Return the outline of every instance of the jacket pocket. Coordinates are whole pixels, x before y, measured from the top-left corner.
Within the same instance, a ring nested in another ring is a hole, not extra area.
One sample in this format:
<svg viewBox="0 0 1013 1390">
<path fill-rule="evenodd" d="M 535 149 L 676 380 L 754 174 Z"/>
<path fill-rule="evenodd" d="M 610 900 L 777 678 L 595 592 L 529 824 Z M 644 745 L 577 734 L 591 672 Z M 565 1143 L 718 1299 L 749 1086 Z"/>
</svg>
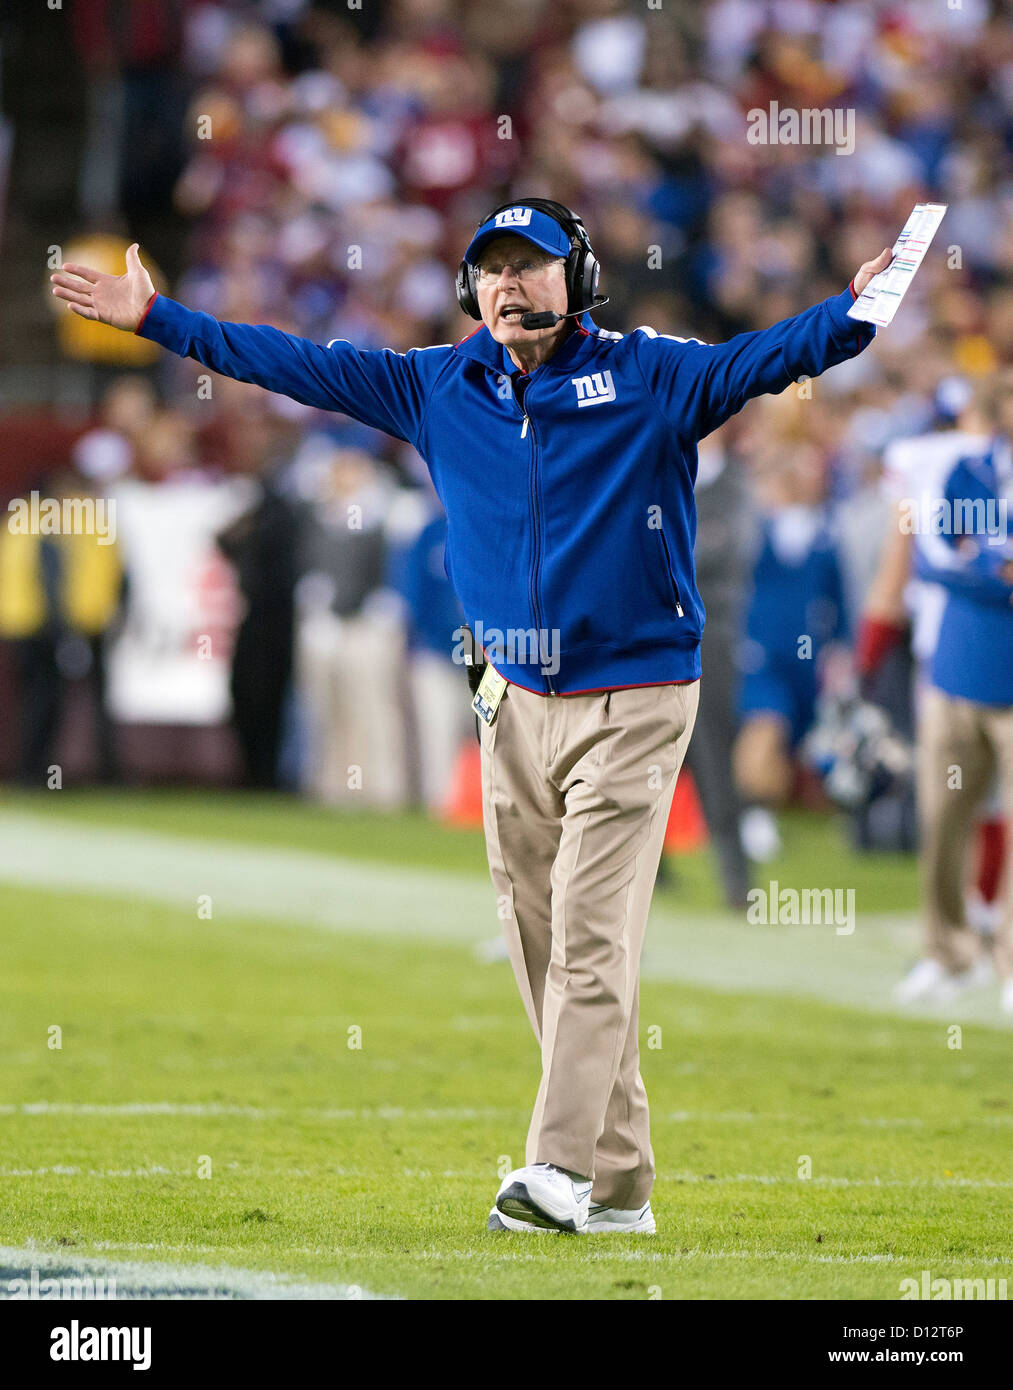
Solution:
<svg viewBox="0 0 1013 1390">
<path fill-rule="evenodd" d="M 680 596 L 679 588 L 675 578 L 667 541 L 663 529 L 658 528 L 657 533 L 659 535 L 664 554 L 665 567 L 671 588 L 676 613 L 680 617 L 685 616 Z"/>
</svg>

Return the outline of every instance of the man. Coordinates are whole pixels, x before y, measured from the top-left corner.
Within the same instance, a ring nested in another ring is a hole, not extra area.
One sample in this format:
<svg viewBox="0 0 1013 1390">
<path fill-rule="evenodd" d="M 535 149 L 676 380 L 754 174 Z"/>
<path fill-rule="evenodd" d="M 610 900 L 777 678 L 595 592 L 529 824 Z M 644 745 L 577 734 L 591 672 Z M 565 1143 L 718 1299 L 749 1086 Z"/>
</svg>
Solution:
<svg viewBox="0 0 1013 1390">
<path fill-rule="evenodd" d="M 103 535 L 79 522 L 53 533 L 38 534 L 9 515 L 0 531 L 0 640 L 10 640 L 14 660 L 18 699 L 18 780 L 24 787 L 44 789 L 56 752 L 71 682 L 87 676 L 93 719 L 97 777 L 105 783 L 118 779 L 115 733 L 107 706 L 106 637 L 119 617 L 124 586 L 123 555 L 111 532 Z M 60 508 L 98 506 L 89 482 L 78 472 L 59 465 L 43 481 L 42 496 L 55 499 Z"/>
<path fill-rule="evenodd" d="M 857 666 L 867 686 L 887 675 L 891 661 L 903 679 L 904 663 L 900 660 L 910 622 L 910 649 L 916 667 L 911 692 L 917 766 L 923 777 L 939 759 L 930 741 L 945 736 L 945 726 L 924 719 L 926 695 L 933 687 L 932 670 L 948 593 L 945 585 L 914 576 L 913 556 L 930 573 L 934 563 L 951 561 L 951 546 L 933 525 L 933 515 L 943 506 L 951 477 L 966 459 L 988 454 L 992 427 L 983 408 L 992 387 L 988 382 L 977 390 L 953 377 L 945 379 L 936 390 L 936 427 L 928 433 L 894 439 L 883 452 L 882 494 L 892 513 L 892 523 L 865 599 L 857 643 Z M 926 928 L 925 954 L 895 986 L 898 1003 L 943 1002 L 989 981 L 990 971 L 983 954 L 954 951 L 936 899 L 936 886 L 954 872 L 963 873 L 963 854 L 953 854 L 954 846 L 929 833 L 928 840 L 942 856 L 942 877 L 924 862 Z M 1003 822 L 992 811 L 993 797 L 987 792 L 977 811 L 977 836 L 982 850 L 977 893 L 963 886 L 964 912 L 952 925 L 967 924 L 984 937 L 993 935 L 1001 911 L 996 901 L 1003 849 Z M 937 769 L 922 786 L 937 814 L 958 797 L 932 795 Z M 950 969 L 951 964 L 975 958 L 974 969 Z"/>
<path fill-rule="evenodd" d="M 709 436 L 699 453 L 695 495 L 698 524 L 694 560 L 698 587 L 708 616 L 701 648 L 701 665 L 707 669 L 708 699 L 700 704 L 687 765 L 696 784 L 726 904 L 735 911 L 746 910 L 749 886 L 749 865 L 741 834 L 742 807 L 734 777 L 732 754 L 738 727 L 737 705 L 740 677 L 737 665 L 743 620 L 743 598 L 752 543 L 751 491 L 728 434 L 733 424 Z"/>
<path fill-rule="evenodd" d="M 654 1231 L 649 1199 L 655 1173 L 637 1039 L 639 959 L 674 786 L 692 731 L 698 700 L 703 612 L 693 576 L 695 444 L 758 393 L 780 390 L 860 352 L 875 331 L 846 317 L 848 306 L 890 254 L 863 266 L 848 290 L 772 328 L 713 347 L 640 329 L 626 336 L 600 330 L 585 310 L 597 304 L 598 264 L 580 218 L 548 199 L 503 204 L 479 225 L 457 273 L 458 302 L 483 325 L 461 343 L 407 351 L 359 351 L 342 339 L 321 347 L 270 328 L 221 323 L 155 294 L 134 246 L 119 280 L 73 265 L 53 276 L 56 293 L 85 317 L 100 317 L 224 373 L 354 417 L 411 443 L 426 461 L 448 517 L 447 568 L 471 629 L 505 683 L 485 703 L 481 734 L 485 825 L 490 869 L 516 980 L 542 1052 L 542 1075 L 522 1166 L 505 1176 L 488 1223 L 496 1230 Z"/>
<path fill-rule="evenodd" d="M 987 944 L 967 920 L 966 851 L 981 804 L 997 780 L 1007 824 L 1013 821 L 1013 550 L 1007 516 L 1013 496 L 1013 371 L 1006 369 L 985 380 L 965 421 L 972 429 L 948 451 L 938 450 L 927 477 L 934 490 L 922 496 L 914 556 L 914 573 L 921 582 L 940 585 L 945 596 L 920 701 L 918 747 L 918 785 L 925 908 L 925 954 L 896 988 L 900 1001 L 950 1002 L 962 992 L 991 983 L 994 968 L 1001 980 L 1001 1010 L 1013 1014 L 1013 885 L 1010 881 L 1011 844 L 1006 840 L 1005 893 L 990 958 Z"/>
<path fill-rule="evenodd" d="M 235 569 L 244 609 L 233 647 L 230 680 L 233 725 L 242 755 L 245 786 L 255 789 L 277 789 L 282 785 L 279 764 L 285 707 L 291 679 L 295 621 L 294 598 L 299 517 L 279 483 L 279 469 L 270 456 L 265 441 L 251 448 L 244 461 L 257 476 L 258 492 L 253 505 L 216 535 L 216 544 Z"/>
<path fill-rule="evenodd" d="M 774 845 L 780 838 L 772 813 L 787 803 L 796 778 L 800 745 L 815 722 L 818 696 L 827 676 L 827 663 L 847 634 L 843 584 L 836 543 L 825 505 L 827 485 L 825 459 L 810 441 L 776 439 L 762 450 L 756 470 L 760 523 L 750 566 L 750 595 L 746 615 L 739 698 L 740 730 L 732 754 L 739 790 L 748 807 L 747 837 L 756 849 L 762 844 L 757 828 L 765 811 Z M 809 639 L 808 659 L 800 659 L 799 643 L 803 635 Z"/>
</svg>

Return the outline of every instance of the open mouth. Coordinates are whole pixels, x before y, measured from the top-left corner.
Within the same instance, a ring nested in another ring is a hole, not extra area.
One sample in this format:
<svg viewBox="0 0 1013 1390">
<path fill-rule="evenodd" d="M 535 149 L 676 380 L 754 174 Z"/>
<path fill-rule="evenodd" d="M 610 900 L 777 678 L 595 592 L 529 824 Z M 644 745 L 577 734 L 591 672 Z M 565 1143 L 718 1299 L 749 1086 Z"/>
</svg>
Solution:
<svg viewBox="0 0 1013 1390">
<path fill-rule="evenodd" d="M 528 312 L 525 307 L 514 305 L 506 305 L 500 312 L 500 317 L 509 322 L 517 322 L 523 313 Z"/>
</svg>

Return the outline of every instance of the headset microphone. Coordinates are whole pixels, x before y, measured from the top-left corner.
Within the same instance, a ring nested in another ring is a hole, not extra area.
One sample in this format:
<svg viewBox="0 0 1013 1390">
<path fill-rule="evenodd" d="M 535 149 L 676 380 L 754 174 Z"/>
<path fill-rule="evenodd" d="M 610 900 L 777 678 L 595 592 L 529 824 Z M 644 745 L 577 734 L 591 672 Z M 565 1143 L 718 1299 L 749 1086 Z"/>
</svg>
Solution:
<svg viewBox="0 0 1013 1390">
<path fill-rule="evenodd" d="M 610 301 L 608 296 L 595 296 L 593 302 L 584 308 L 567 314 L 558 314 L 553 311 L 545 311 L 539 312 L 529 311 L 522 314 L 519 321 L 522 328 L 529 330 L 538 330 L 553 326 L 567 317 L 577 317 Z"/>
</svg>

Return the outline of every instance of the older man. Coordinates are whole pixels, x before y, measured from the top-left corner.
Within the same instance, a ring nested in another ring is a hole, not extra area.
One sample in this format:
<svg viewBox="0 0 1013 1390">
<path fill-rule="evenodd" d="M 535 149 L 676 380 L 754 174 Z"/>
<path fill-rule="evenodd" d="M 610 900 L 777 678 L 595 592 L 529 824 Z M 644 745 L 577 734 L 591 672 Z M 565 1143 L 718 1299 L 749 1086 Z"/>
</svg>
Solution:
<svg viewBox="0 0 1013 1390">
<path fill-rule="evenodd" d="M 527 1137 L 526 1163 L 503 1178 L 488 1225 L 494 1229 L 606 1232 L 655 1230 L 650 1198 L 655 1172 L 637 1038 L 639 959 L 667 818 L 698 704 L 703 613 L 694 578 L 696 443 L 760 392 L 780 391 L 860 352 L 875 331 L 848 318 L 847 309 L 890 252 L 863 266 L 848 290 L 772 327 L 713 347 L 640 328 L 626 336 L 601 330 L 586 311 L 597 303 L 598 264 L 580 218 L 551 200 L 527 199 L 496 207 L 476 230 L 457 274 L 458 302 L 482 326 L 460 343 L 407 351 L 360 351 L 343 339 L 319 346 L 268 327 L 223 323 L 157 295 L 132 246 L 125 275 L 116 279 L 73 264 L 53 276 L 55 292 L 77 312 L 137 333 L 223 373 L 353 417 L 411 443 L 426 461 L 448 517 L 446 569 L 490 665 L 475 703 L 481 718 L 485 826 L 490 870 L 516 979 L 542 1054 L 542 1076 Z"/>
</svg>

